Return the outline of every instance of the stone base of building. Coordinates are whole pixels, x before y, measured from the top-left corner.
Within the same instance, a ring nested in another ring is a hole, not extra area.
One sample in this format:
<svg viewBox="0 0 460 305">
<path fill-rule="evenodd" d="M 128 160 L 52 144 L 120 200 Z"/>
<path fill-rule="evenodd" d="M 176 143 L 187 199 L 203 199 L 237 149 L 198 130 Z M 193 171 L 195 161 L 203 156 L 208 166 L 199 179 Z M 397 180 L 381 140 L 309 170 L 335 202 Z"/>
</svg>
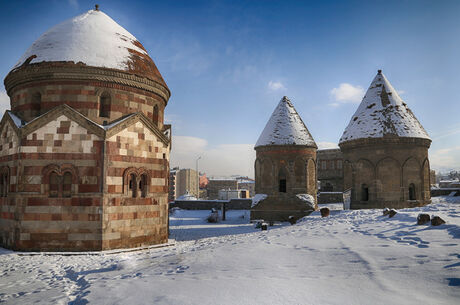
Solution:
<svg viewBox="0 0 460 305">
<path fill-rule="evenodd" d="M 396 209 L 411 208 L 424 206 L 431 203 L 431 199 L 427 200 L 418 200 L 396 201 L 359 201 L 351 202 L 350 209 L 378 209 L 391 208 Z"/>
<path fill-rule="evenodd" d="M 315 210 L 310 207 L 303 201 L 298 198 L 294 195 L 286 194 L 287 195 L 273 196 L 269 196 L 265 199 L 259 202 L 256 206 L 251 209 L 250 216 L 250 220 L 262 219 L 266 221 L 288 221 L 290 216 L 294 216 L 297 220 L 309 214 Z M 314 208 L 317 209 L 316 203 Z"/>
</svg>

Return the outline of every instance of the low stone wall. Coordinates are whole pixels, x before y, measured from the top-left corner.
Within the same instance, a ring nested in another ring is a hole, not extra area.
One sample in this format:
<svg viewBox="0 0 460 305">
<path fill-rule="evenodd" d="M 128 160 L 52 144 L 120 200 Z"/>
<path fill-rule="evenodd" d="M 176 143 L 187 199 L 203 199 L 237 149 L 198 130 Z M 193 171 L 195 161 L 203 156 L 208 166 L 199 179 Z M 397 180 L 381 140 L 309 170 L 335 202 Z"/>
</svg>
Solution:
<svg viewBox="0 0 460 305">
<path fill-rule="evenodd" d="M 433 197 L 450 195 L 452 192 L 456 192 L 455 196 L 460 196 L 460 188 L 443 188 L 439 189 L 431 189 L 431 196 Z"/>
<path fill-rule="evenodd" d="M 178 207 L 178 208 L 190 210 L 209 210 L 213 208 L 216 209 L 221 209 L 223 204 L 226 204 L 226 210 L 249 210 L 251 207 L 252 199 L 232 199 L 230 200 L 177 200 L 170 204 L 170 208 Z"/>
<path fill-rule="evenodd" d="M 339 203 L 343 202 L 343 193 L 341 192 L 320 192 L 318 198 L 318 202 L 319 204 L 330 203 Z"/>
</svg>

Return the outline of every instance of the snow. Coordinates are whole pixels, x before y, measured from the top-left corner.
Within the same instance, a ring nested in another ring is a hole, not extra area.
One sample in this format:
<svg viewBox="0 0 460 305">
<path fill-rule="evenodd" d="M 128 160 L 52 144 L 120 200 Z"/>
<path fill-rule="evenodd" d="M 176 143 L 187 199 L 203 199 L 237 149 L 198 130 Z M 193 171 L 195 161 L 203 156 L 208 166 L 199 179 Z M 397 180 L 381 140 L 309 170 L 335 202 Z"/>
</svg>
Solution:
<svg viewBox="0 0 460 305">
<path fill-rule="evenodd" d="M 7 113 L 13 121 L 15 125 L 19 128 L 20 128 L 24 125 L 22 120 L 11 112 L 12 111 L 6 111 Z"/>
<path fill-rule="evenodd" d="M 47 61 L 65 61 L 82 62 L 89 66 L 102 67 L 123 70 L 128 70 L 131 54 L 130 50 L 147 55 L 146 51 L 138 46 L 137 39 L 102 11 L 90 10 L 90 11 L 56 25 L 39 37 L 17 62 L 14 68 L 21 66 L 30 56 L 37 55 L 30 63 L 37 63 Z"/>
<path fill-rule="evenodd" d="M 256 147 L 268 145 L 291 145 L 291 144 L 312 146 L 316 147 L 316 143 L 299 115 L 295 109 L 291 101 L 285 96 L 284 96 L 275 109 L 260 136 L 255 146 Z"/>
<path fill-rule="evenodd" d="M 295 195 L 301 200 L 309 207 L 313 210 L 315 209 L 315 200 L 313 196 L 309 194 L 299 194 Z"/>
<path fill-rule="evenodd" d="M 255 207 L 260 201 L 262 201 L 267 198 L 267 194 L 255 194 L 253 198 L 252 197 L 252 201 L 251 208 Z"/>
<path fill-rule="evenodd" d="M 408 137 L 430 139 L 426 131 L 406 104 L 399 96 L 397 92 L 382 73 L 378 73 L 375 77 L 370 86 L 357 110 L 353 116 L 340 139 L 339 143 L 364 138 L 380 138 L 386 135 L 395 135 L 401 137 Z"/>
<path fill-rule="evenodd" d="M 174 246 L 126 253 L 70 256 L 58 255 L 20 255 L 14 252 L 0 249 L 0 302 L 7 304 L 168 304 L 389 304 L 457 304 L 460 297 L 460 197 L 436 197 L 430 206 L 401 210 L 392 218 L 384 217 L 381 210 L 338 211 L 322 219 L 317 211 L 304 218 L 295 225 L 279 224 L 262 231 L 248 222 L 248 211 L 227 211 L 228 221 L 208 225 L 204 219 L 211 212 L 178 210 L 170 219 L 171 237 L 176 239 Z M 442 217 L 447 223 L 437 227 L 429 225 L 416 226 L 416 216 L 422 212 Z"/>
</svg>

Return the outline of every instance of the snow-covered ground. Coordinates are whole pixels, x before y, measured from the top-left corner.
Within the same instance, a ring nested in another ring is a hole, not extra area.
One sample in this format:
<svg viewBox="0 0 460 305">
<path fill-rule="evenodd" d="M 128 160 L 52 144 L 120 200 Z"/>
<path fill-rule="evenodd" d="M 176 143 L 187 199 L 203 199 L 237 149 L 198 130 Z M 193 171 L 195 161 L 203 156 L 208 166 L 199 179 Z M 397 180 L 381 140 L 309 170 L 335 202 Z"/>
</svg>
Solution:
<svg viewBox="0 0 460 305">
<path fill-rule="evenodd" d="M 433 198 L 433 204 L 422 208 L 400 210 L 394 218 L 381 216 L 381 210 L 336 211 L 327 218 L 321 218 L 317 211 L 295 225 L 275 225 L 267 231 L 256 230 L 248 221 L 248 211 L 230 211 L 226 222 L 211 224 L 205 223 L 206 211 L 177 211 L 171 218 L 171 235 L 177 240 L 174 246 L 128 253 L 72 256 L 54 255 L 25 256 L 6 250 L 0 251 L 0 301 L 9 304 L 145 304 L 460 304 L 460 197 Z M 416 225 L 416 215 L 422 211 L 442 217 L 447 223 L 438 227 Z"/>
</svg>

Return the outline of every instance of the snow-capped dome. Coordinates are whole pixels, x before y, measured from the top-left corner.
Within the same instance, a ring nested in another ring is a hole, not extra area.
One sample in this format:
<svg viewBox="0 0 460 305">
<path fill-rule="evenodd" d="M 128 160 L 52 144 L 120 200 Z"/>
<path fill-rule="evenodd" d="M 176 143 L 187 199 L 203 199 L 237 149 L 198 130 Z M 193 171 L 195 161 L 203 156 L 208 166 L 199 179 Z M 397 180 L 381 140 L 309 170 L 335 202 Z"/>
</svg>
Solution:
<svg viewBox="0 0 460 305">
<path fill-rule="evenodd" d="M 53 27 L 39 37 L 17 62 L 14 68 L 18 68 L 26 62 L 30 63 L 51 62 L 67 62 L 82 63 L 88 66 L 101 67 L 122 70 L 156 80 L 165 85 L 160 73 L 142 45 L 136 38 L 103 12 L 96 9 L 67 20 Z"/>
<path fill-rule="evenodd" d="M 379 138 L 388 135 L 392 135 L 402 137 L 408 137 L 430 139 L 426 131 L 404 101 L 403 101 L 387 79 L 379 70 L 366 93 L 362 101 L 345 130 L 339 142 L 339 143 L 364 138 Z"/>
<path fill-rule="evenodd" d="M 285 95 L 278 104 L 266 125 L 255 146 L 256 147 L 270 145 L 304 145 L 316 147 L 316 143 L 299 115 L 291 102 Z"/>
</svg>

